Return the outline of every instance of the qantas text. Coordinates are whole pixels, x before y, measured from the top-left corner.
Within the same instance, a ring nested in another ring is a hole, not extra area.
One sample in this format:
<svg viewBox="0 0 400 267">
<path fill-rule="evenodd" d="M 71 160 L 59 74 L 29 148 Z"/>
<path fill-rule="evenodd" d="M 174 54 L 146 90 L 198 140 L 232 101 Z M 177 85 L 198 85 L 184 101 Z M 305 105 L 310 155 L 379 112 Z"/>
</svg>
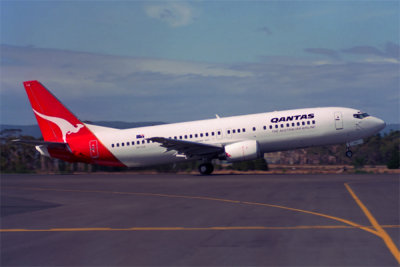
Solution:
<svg viewBox="0 0 400 267">
<path fill-rule="evenodd" d="M 308 119 L 313 119 L 314 117 L 314 113 L 309 114 L 297 115 L 283 117 L 277 118 L 273 118 L 272 117 L 271 122 L 274 123 L 289 121 L 299 120 Z"/>
</svg>

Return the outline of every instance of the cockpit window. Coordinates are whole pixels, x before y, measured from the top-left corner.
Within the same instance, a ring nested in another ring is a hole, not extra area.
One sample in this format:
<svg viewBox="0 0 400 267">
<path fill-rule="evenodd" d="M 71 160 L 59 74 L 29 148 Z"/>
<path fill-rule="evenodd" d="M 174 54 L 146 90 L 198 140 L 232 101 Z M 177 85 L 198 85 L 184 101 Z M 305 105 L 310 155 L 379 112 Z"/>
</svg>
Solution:
<svg viewBox="0 0 400 267">
<path fill-rule="evenodd" d="M 367 117 L 370 116 L 369 114 L 365 113 L 356 113 L 358 114 L 354 114 L 353 117 L 358 119 L 362 119 Z"/>
</svg>

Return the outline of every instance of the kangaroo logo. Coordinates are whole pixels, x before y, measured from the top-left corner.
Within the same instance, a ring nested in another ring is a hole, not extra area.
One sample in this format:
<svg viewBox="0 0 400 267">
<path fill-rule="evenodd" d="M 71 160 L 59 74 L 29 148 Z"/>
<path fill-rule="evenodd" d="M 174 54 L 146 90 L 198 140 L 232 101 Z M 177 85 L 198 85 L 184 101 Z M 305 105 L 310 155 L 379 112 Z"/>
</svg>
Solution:
<svg viewBox="0 0 400 267">
<path fill-rule="evenodd" d="M 84 127 L 84 125 L 82 124 L 77 124 L 77 126 L 72 125 L 71 123 L 64 119 L 56 117 L 48 116 L 40 113 L 34 110 L 33 110 L 35 114 L 44 119 L 54 123 L 55 124 L 59 127 L 62 133 L 63 140 L 66 144 L 66 136 L 70 134 L 77 133 L 79 132 L 82 127 Z"/>
</svg>

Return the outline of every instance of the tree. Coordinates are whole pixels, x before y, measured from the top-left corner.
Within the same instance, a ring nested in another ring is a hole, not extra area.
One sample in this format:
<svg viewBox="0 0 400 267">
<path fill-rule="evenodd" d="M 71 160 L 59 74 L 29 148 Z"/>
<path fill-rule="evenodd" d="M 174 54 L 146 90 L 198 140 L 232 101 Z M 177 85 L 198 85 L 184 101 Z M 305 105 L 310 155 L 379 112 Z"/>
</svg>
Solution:
<svg viewBox="0 0 400 267">
<path fill-rule="evenodd" d="M 400 165 L 399 146 L 395 146 L 392 150 L 389 158 L 387 163 L 387 167 L 390 169 L 399 169 L 400 167 Z"/>
<path fill-rule="evenodd" d="M 23 145 L 17 144 L 11 141 L 16 137 L 9 136 L 5 138 L 2 136 L 0 146 L 0 170 L 3 172 L 32 172 L 35 170 L 40 168 L 40 163 L 39 154 L 33 146 Z M 34 140 L 34 138 L 29 136 L 22 136 L 23 139 L 28 140 Z"/>
</svg>

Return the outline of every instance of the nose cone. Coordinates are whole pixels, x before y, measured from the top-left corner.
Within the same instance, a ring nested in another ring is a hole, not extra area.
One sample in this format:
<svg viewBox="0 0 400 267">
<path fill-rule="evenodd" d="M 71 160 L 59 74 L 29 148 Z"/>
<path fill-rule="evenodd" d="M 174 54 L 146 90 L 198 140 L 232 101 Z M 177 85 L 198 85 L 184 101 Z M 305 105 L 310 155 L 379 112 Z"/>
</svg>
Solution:
<svg viewBox="0 0 400 267">
<path fill-rule="evenodd" d="M 375 132 L 379 132 L 380 131 L 386 127 L 386 123 L 382 120 L 378 118 L 374 117 L 372 117 L 369 124 L 370 124 L 370 128 Z"/>
</svg>

